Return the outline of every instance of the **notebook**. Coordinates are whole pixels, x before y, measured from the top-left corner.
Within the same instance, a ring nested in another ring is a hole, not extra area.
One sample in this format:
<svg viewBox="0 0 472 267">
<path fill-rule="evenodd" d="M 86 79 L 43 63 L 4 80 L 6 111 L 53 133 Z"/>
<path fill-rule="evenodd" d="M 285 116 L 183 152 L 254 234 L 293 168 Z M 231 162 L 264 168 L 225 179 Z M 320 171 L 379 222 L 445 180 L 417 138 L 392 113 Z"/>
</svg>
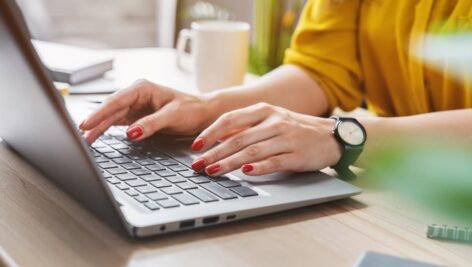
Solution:
<svg viewBox="0 0 472 267">
<path fill-rule="evenodd" d="M 102 77 L 107 72 L 113 69 L 113 57 L 107 53 L 96 50 L 48 42 L 35 40 L 31 40 L 42 61 L 50 73 L 52 78 L 54 81 L 67 83 L 72 85 Z"/>
</svg>

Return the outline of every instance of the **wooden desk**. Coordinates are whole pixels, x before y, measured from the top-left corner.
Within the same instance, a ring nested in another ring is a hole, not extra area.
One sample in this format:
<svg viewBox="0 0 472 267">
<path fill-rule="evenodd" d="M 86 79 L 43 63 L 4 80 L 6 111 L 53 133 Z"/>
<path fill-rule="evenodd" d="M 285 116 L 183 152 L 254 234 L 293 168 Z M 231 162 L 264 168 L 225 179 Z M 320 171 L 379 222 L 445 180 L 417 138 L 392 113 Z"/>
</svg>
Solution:
<svg viewBox="0 0 472 267">
<path fill-rule="evenodd" d="M 138 241 L 131 241 L 110 230 L 16 154 L 1 143 L 0 149 L 0 245 L 22 266 L 206 266 L 240 267 L 245 266 L 351 266 L 362 251 L 373 250 L 420 260 L 456 266 L 470 266 L 472 262 L 472 246 L 431 240 L 424 237 L 427 224 L 436 222 L 441 223 L 391 192 L 370 188 L 359 181 L 353 182 L 358 186 L 365 189 L 364 193 L 353 198 L 299 209 L 209 228 Z M 84 111 L 83 105 L 93 105 L 84 101 L 88 96 L 68 98 L 72 110 Z"/>
</svg>

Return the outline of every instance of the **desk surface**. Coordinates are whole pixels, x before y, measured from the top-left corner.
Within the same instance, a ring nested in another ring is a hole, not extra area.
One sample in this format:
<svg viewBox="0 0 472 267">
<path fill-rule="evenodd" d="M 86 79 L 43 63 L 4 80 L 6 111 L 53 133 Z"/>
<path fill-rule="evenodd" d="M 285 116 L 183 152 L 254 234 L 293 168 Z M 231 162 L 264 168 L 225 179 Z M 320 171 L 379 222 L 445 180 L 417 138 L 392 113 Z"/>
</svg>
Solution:
<svg viewBox="0 0 472 267">
<path fill-rule="evenodd" d="M 228 266 L 351 266 L 362 251 L 370 250 L 453 266 L 466 266 L 472 264 L 472 246 L 426 239 L 425 234 L 427 224 L 436 222 L 440 223 L 405 200 L 388 191 L 371 188 L 359 181 L 353 182 L 365 190 L 361 195 L 348 199 L 284 212 L 219 226 L 138 241 L 130 241 L 109 229 L 49 181 L 41 174 L 4 145 L 0 143 L 0 245 L 22 266 Z M 92 96 L 68 97 L 69 108 L 86 113 L 87 106 L 94 105 L 83 101 Z"/>
</svg>

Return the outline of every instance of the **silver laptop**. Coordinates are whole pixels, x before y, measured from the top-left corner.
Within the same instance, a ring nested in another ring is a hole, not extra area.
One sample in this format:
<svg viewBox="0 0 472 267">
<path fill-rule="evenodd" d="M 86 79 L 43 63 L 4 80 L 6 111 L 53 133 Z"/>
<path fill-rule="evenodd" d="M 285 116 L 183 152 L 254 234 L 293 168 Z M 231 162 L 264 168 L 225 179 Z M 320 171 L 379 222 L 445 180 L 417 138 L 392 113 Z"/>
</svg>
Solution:
<svg viewBox="0 0 472 267">
<path fill-rule="evenodd" d="M 242 173 L 236 171 L 219 178 L 212 178 L 193 172 L 189 166 L 196 155 L 190 151 L 190 140 L 155 135 L 144 142 L 131 142 L 125 138 L 124 129 L 112 128 L 90 147 L 83 141 L 37 55 L 33 48 L 21 14 L 13 0 L 0 0 L 0 135 L 8 145 L 86 208 L 114 229 L 134 237 L 143 237 L 210 226 L 347 197 L 361 193 L 360 189 L 350 184 L 320 172 L 298 173 L 280 173 L 252 178 L 249 182 Z"/>
</svg>

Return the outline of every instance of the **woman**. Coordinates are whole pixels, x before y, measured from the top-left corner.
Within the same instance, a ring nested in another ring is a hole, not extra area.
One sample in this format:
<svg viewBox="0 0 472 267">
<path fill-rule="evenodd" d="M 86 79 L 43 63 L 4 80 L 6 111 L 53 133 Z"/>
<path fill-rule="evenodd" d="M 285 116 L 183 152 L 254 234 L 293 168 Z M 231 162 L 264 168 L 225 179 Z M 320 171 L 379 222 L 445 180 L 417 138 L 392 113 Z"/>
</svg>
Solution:
<svg viewBox="0 0 472 267">
<path fill-rule="evenodd" d="M 359 158 L 393 137 L 428 136 L 472 144 L 472 109 L 472 89 L 467 77 L 458 81 L 450 79 L 446 68 L 440 71 L 428 69 L 411 56 L 419 37 L 430 29 L 435 21 L 440 21 L 450 29 L 462 30 L 461 20 L 472 17 L 472 0 L 312 0 L 307 2 L 292 41 L 291 48 L 287 50 L 284 65 L 259 79 L 255 84 L 230 88 L 205 95 L 189 95 L 142 80 L 111 96 L 102 107 L 80 124 L 86 139 L 90 144 L 113 124 L 129 124 L 127 135 L 132 140 L 141 140 L 157 132 L 184 135 L 199 134 L 192 146 L 193 151 L 205 151 L 191 166 L 197 171 L 206 171 L 209 175 L 217 176 L 239 168 L 247 175 L 260 175 L 280 171 L 310 171 L 336 165 L 342 171 L 356 160 L 358 154 L 346 159 L 346 144 L 332 133 L 338 121 L 326 117 L 336 106 L 348 111 L 358 107 L 365 100 L 370 110 L 380 116 L 373 118 L 360 117 L 353 121 L 364 127 L 368 137 L 362 148 L 363 139 L 353 146 L 365 149 Z M 220 139 L 224 140 L 220 145 L 212 147 Z"/>
</svg>

